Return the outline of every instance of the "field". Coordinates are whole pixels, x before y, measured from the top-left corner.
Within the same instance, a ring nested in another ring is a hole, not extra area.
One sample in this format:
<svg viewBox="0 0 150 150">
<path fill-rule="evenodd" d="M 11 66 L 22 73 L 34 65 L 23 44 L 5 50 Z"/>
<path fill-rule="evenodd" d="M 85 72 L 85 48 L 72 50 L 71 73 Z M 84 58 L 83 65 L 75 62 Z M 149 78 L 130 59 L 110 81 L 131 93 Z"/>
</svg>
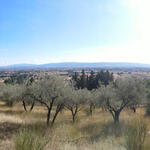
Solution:
<svg viewBox="0 0 150 150">
<path fill-rule="evenodd" d="M 59 115 L 53 127 L 47 127 L 45 122 L 46 118 L 46 111 L 44 107 L 40 106 L 36 106 L 32 112 L 24 112 L 22 104 L 16 104 L 13 108 L 5 106 L 6 103 L 0 102 L 0 150 L 23 150 L 15 145 L 20 145 L 22 139 L 29 139 L 34 136 L 36 139 L 34 145 L 44 145 L 44 150 L 126 150 L 125 145 L 126 133 L 130 126 L 131 125 L 136 125 L 136 121 L 141 119 L 146 123 L 148 127 L 147 131 L 146 140 L 144 144 L 144 150 L 150 150 L 150 141 L 149 143 L 150 137 L 149 132 L 150 122 L 150 118 L 145 117 L 145 108 L 139 108 L 135 114 L 130 110 L 126 110 L 121 113 L 120 120 L 120 125 L 114 125 L 111 115 L 107 112 L 100 109 L 95 109 L 92 116 L 88 115 L 88 114 L 84 109 L 79 113 L 77 118 L 76 123 L 73 124 L 71 118 L 71 113 L 67 110 L 63 110 Z M 31 150 L 26 148 L 25 150 Z M 38 148 L 35 149 L 38 150 Z"/>
</svg>

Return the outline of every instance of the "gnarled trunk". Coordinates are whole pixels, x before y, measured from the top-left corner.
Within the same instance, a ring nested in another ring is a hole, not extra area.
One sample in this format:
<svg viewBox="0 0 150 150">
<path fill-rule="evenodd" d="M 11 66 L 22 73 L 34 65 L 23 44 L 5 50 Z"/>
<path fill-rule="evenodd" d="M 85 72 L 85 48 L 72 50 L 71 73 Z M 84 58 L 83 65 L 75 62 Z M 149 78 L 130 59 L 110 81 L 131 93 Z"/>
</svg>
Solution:
<svg viewBox="0 0 150 150">
<path fill-rule="evenodd" d="M 47 115 L 47 125 L 51 124 L 50 123 L 50 117 L 51 109 L 49 107 Z"/>
<path fill-rule="evenodd" d="M 30 109 L 30 113 L 33 109 L 35 104 L 35 102 L 33 102 Z"/>
<path fill-rule="evenodd" d="M 114 123 L 117 124 L 119 123 L 119 119 L 120 113 L 119 111 L 115 111 L 114 114 Z"/>
<path fill-rule="evenodd" d="M 109 111 L 111 114 L 114 120 L 114 123 L 117 124 L 119 123 L 119 119 L 120 113 L 122 111 L 118 110 L 110 110 L 109 108 Z"/>
<path fill-rule="evenodd" d="M 28 110 L 27 110 L 25 101 L 22 101 L 23 105 L 25 111 L 28 112 Z M 32 102 L 30 110 L 30 113 L 33 109 L 35 104 L 35 102 Z"/>
<path fill-rule="evenodd" d="M 72 120 L 74 124 L 76 117 L 78 110 L 78 105 L 76 105 L 75 107 L 75 111 L 72 107 L 71 111 L 72 115 Z"/>
<path fill-rule="evenodd" d="M 72 118 L 73 124 L 75 121 L 76 114 L 72 114 Z"/>
<path fill-rule="evenodd" d="M 59 112 L 62 110 L 64 105 L 62 104 L 58 104 L 60 105 L 57 105 L 56 111 L 53 118 L 51 125 L 53 125 Z"/>
<path fill-rule="evenodd" d="M 131 109 L 132 109 L 135 114 L 136 112 L 136 107 L 131 107 Z"/>
<path fill-rule="evenodd" d="M 93 111 L 93 104 L 90 104 L 90 115 L 92 115 Z"/>
<path fill-rule="evenodd" d="M 22 101 L 23 105 L 25 111 L 27 112 L 27 110 L 26 106 L 25 101 Z"/>
</svg>

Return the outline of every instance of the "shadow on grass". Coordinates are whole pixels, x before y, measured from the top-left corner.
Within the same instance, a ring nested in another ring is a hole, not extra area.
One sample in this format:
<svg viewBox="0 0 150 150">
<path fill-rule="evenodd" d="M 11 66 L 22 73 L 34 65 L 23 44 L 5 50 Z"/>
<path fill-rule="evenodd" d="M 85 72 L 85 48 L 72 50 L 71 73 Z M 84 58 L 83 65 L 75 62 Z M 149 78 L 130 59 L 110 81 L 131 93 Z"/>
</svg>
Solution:
<svg viewBox="0 0 150 150">
<path fill-rule="evenodd" d="M 0 110 L 0 113 L 3 113 L 7 115 L 19 115 L 25 113 L 25 111 L 20 110 L 22 111 L 9 110 Z"/>
<path fill-rule="evenodd" d="M 17 110 L 19 111 L 15 110 L 0 110 L 0 115 L 2 113 L 6 115 L 16 116 L 17 115 L 21 117 L 21 115 L 26 116 L 32 118 L 32 117 L 35 118 L 35 117 L 38 118 L 45 118 L 46 116 L 46 114 L 38 112 L 27 112 L 23 110 Z"/>
<path fill-rule="evenodd" d="M 18 132 L 18 131 L 26 129 L 31 130 L 37 131 L 41 134 L 46 132 L 45 131 L 50 127 L 46 127 L 48 126 L 44 123 L 42 122 L 37 122 L 29 124 L 16 123 L 4 122 L 5 123 L 0 123 L 0 139 L 3 140 L 9 139 L 13 137 L 12 136 Z"/>
<path fill-rule="evenodd" d="M 0 139 L 7 139 L 11 138 L 13 134 L 17 132 L 21 127 L 21 124 L 14 123 L 4 122 L 6 123 L 1 123 L 0 126 Z"/>
<path fill-rule="evenodd" d="M 89 141 L 94 142 L 94 141 L 98 141 L 98 140 L 106 138 L 111 136 L 116 137 L 120 137 L 124 135 L 126 131 L 126 129 L 129 127 L 123 122 L 125 121 L 122 121 L 118 124 L 114 124 L 114 122 L 110 121 L 104 124 L 99 123 L 101 122 L 90 124 L 81 128 L 81 130 L 80 128 L 81 132 L 86 133 L 90 135 L 89 137 Z"/>
</svg>

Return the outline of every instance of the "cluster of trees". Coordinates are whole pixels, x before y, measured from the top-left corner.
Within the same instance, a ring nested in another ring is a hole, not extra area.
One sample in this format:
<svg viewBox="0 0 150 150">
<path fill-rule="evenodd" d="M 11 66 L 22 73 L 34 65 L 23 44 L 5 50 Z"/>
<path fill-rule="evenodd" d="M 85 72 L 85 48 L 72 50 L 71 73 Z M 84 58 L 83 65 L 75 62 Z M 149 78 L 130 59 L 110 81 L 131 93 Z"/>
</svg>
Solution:
<svg viewBox="0 0 150 150">
<path fill-rule="evenodd" d="M 27 80 L 30 78 L 31 82 L 35 81 L 34 80 L 34 78 L 30 75 L 26 74 L 16 75 L 18 74 L 11 76 L 7 79 L 4 80 L 4 83 L 7 84 L 22 84 Z"/>
<path fill-rule="evenodd" d="M 110 83 L 108 82 L 112 82 L 114 78 L 113 77 L 113 73 L 111 73 L 107 70 L 108 71 L 103 71 L 103 70 L 97 73 L 96 73 L 93 71 L 90 72 L 90 75 L 87 75 L 83 69 L 80 76 L 79 73 L 75 72 L 73 76 L 72 75 L 72 80 L 74 80 L 76 84 L 76 86 L 78 89 L 82 89 L 87 88 L 89 90 L 97 89 L 97 88 L 101 86 L 101 84 L 105 85 L 106 86 Z"/>
<path fill-rule="evenodd" d="M 46 76 L 35 80 L 27 80 L 21 84 L 0 84 L 0 96 L 1 100 L 12 102 L 12 103 L 17 102 L 22 102 L 25 110 L 27 111 L 26 105 L 30 104 L 31 106 L 30 112 L 33 108 L 35 103 L 39 103 L 43 105 L 47 110 L 47 124 L 53 125 L 59 113 L 64 109 L 68 109 L 71 113 L 73 122 L 75 122 L 77 114 L 88 105 L 91 113 L 94 106 L 95 107 L 100 108 L 104 107 L 109 111 L 113 118 L 115 123 L 118 123 L 120 114 L 124 108 L 139 105 L 145 102 L 146 98 L 145 86 L 142 79 L 132 78 L 121 78 L 113 81 L 113 75 L 108 72 L 109 71 L 97 73 L 96 76 L 93 71 L 88 78 L 85 74 L 83 70 L 81 76 L 74 75 L 73 80 L 68 81 L 64 78 L 57 75 Z M 97 81 L 99 86 L 92 86 Z M 86 87 L 85 85 L 83 81 L 86 81 Z M 101 76 L 105 74 L 106 77 Z M 80 82 L 80 86 L 78 85 Z"/>
</svg>

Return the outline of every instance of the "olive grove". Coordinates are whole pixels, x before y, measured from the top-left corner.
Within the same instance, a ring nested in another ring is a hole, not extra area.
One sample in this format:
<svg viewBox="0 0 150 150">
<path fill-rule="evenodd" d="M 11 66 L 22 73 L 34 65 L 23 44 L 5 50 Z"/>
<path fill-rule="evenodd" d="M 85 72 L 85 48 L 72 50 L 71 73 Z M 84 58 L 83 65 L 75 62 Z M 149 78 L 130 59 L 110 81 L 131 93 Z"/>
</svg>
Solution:
<svg viewBox="0 0 150 150">
<path fill-rule="evenodd" d="M 25 111 L 28 111 L 26 107 L 27 103 L 31 105 L 30 111 L 34 108 L 35 103 L 39 103 L 44 106 L 47 110 L 47 125 L 53 125 L 58 115 L 64 108 L 70 111 L 72 117 L 72 121 L 75 122 L 77 116 L 81 110 L 88 106 L 91 115 L 93 111 L 93 108 L 97 107 L 98 109 L 103 107 L 108 110 L 114 119 L 114 123 L 118 123 L 119 121 L 120 114 L 125 108 L 130 107 L 136 107 L 146 103 L 146 87 L 144 83 L 143 84 L 143 79 L 135 78 L 120 78 L 112 81 L 107 85 L 103 84 L 95 89 L 79 88 L 74 84 L 72 80 L 67 80 L 63 77 L 56 75 L 52 75 L 50 76 L 44 76 L 35 80 L 29 84 L 23 83 L 25 84 L 0 84 L 0 98 L 8 104 L 12 106 L 13 104 L 18 102 L 22 102 Z"/>
</svg>

